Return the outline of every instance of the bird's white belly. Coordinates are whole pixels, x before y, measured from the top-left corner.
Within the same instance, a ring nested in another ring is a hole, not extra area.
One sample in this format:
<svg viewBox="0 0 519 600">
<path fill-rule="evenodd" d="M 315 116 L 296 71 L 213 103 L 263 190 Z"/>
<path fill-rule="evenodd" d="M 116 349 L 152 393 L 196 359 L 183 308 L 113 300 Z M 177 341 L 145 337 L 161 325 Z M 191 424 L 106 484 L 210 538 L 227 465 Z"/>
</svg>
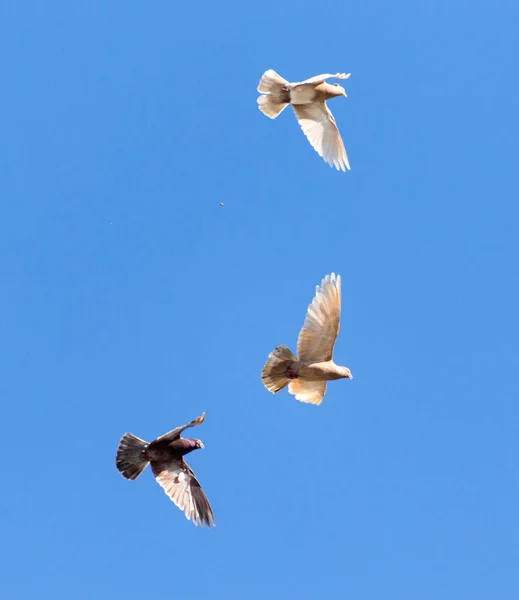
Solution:
<svg viewBox="0 0 519 600">
<path fill-rule="evenodd" d="M 290 90 L 290 98 L 292 104 L 306 104 L 311 103 L 314 99 L 316 94 L 313 86 L 301 85 L 297 86 Z"/>
</svg>

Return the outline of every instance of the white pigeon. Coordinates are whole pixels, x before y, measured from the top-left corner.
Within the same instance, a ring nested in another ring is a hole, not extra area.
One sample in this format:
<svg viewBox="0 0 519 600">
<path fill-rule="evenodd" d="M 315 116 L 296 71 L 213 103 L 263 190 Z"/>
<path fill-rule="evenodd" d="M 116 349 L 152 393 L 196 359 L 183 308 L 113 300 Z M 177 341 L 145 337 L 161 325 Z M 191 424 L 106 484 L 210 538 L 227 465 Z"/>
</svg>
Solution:
<svg viewBox="0 0 519 600">
<path fill-rule="evenodd" d="M 331 78 L 348 79 L 350 74 L 340 73 L 319 75 L 301 82 L 290 83 L 271 69 L 263 74 L 257 89 L 262 95 L 257 99 L 260 111 L 273 120 L 291 103 L 297 119 L 304 133 L 312 146 L 323 159 L 331 166 L 343 171 L 351 169 L 346 151 L 334 118 L 325 101 L 338 96 L 347 96 L 343 87 L 338 84 L 328 84 L 325 80 Z"/>
</svg>

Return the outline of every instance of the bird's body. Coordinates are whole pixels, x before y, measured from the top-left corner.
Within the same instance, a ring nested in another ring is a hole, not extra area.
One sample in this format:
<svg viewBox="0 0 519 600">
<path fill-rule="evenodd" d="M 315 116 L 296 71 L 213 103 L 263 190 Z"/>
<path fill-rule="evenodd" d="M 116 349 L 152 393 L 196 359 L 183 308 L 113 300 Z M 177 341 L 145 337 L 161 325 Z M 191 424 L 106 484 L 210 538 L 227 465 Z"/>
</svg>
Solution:
<svg viewBox="0 0 519 600">
<path fill-rule="evenodd" d="M 326 101 L 338 96 L 347 96 L 344 88 L 337 84 L 329 84 L 324 80 L 331 78 L 347 79 L 350 75 L 342 73 L 318 75 L 302 82 L 290 83 L 271 69 L 264 73 L 257 89 L 262 95 L 257 99 L 260 110 L 269 118 L 274 119 L 291 103 L 297 119 L 304 133 L 313 147 L 326 162 L 339 170 L 350 169 L 348 158 L 334 118 L 327 106 Z"/>
<path fill-rule="evenodd" d="M 316 102 L 324 102 L 340 95 L 342 95 L 342 87 L 336 86 L 324 82 L 316 85 L 301 83 L 287 86 L 290 105 L 299 105 L 310 104 Z"/>
<path fill-rule="evenodd" d="M 146 459 L 151 462 L 156 461 L 180 460 L 187 454 L 199 448 L 200 440 L 194 439 L 180 438 L 171 442 L 167 440 L 163 441 L 155 441 L 150 443 L 143 452 Z"/>
<path fill-rule="evenodd" d="M 300 362 L 299 364 L 299 368 L 296 368 L 297 372 L 297 378 L 307 381 L 330 381 L 344 378 L 343 367 L 340 367 L 332 361 L 326 361 L 322 362 L 308 363 Z"/>
<path fill-rule="evenodd" d="M 116 456 L 116 467 L 126 479 L 136 479 L 149 463 L 157 481 L 171 500 L 185 513 L 186 518 L 192 519 L 195 525 L 201 524 L 210 527 L 215 524 L 213 513 L 206 496 L 193 472 L 184 459 L 185 455 L 204 446 L 201 440 L 192 438 L 182 438 L 181 433 L 187 428 L 201 424 L 205 418 L 205 413 L 188 424 L 177 428 L 161 436 L 152 442 L 148 443 L 130 433 L 126 433 L 121 439 Z"/>
<path fill-rule="evenodd" d="M 276 393 L 288 385 L 288 391 L 301 401 L 320 405 L 326 392 L 326 382 L 339 379 L 352 377 L 350 369 L 335 364 L 333 360 L 333 348 L 339 331 L 341 302 L 340 293 L 340 277 L 333 274 L 326 276 L 316 290 L 316 295 L 308 309 L 307 316 L 298 338 L 298 357 L 294 355 L 286 345 L 280 345 L 271 352 L 262 372 L 262 381 L 269 391 Z"/>
</svg>

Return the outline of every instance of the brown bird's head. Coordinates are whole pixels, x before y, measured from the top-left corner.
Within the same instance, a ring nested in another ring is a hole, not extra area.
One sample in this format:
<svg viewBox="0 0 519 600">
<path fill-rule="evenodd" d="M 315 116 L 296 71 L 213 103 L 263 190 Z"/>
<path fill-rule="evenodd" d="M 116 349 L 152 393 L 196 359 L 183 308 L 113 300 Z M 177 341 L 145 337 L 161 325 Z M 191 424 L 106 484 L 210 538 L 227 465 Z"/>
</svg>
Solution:
<svg viewBox="0 0 519 600">
<path fill-rule="evenodd" d="M 340 367 L 342 377 L 345 378 L 351 379 L 353 378 L 351 372 L 349 368 L 344 367 Z"/>
<path fill-rule="evenodd" d="M 193 451 L 204 447 L 203 443 L 199 439 L 187 438 L 179 438 L 171 443 L 168 445 L 172 452 L 178 456 L 182 456 L 189 453 Z"/>
<path fill-rule="evenodd" d="M 332 89 L 330 91 L 331 95 L 334 96 L 342 96 L 340 95 L 347 97 L 347 95 L 344 88 L 338 84 L 336 83 L 335 83 L 331 85 Z"/>
</svg>

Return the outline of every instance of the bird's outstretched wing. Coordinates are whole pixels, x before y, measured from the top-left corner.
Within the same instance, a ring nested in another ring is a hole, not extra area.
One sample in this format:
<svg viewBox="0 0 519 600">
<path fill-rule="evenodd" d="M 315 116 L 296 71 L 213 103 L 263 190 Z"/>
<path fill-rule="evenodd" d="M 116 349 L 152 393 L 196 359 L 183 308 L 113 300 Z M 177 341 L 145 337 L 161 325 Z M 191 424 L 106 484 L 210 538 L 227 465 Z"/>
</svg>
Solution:
<svg viewBox="0 0 519 600">
<path fill-rule="evenodd" d="M 344 171 L 350 167 L 346 151 L 334 118 L 327 106 L 325 102 L 314 102 L 310 104 L 292 105 L 297 119 L 302 130 L 312 146 L 323 159 L 331 166 L 333 166 L 338 170 Z"/>
<path fill-rule="evenodd" d="M 302 402 L 315 404 L 316 405 L 320 405 L 326 393 L 326 381 L 308 381 L 296 379 L 289 383 L 288 390 L 290 394 L 294 395 L 296 399 Z"/>
<path fill-rule="evenodd" d="M 179 427 L 164 434 L 151 443 L 169 441 L 173 441 L 179 438 L 182 433 L 185 429 L 199 425 L 205 420 L 205 411 L 202 415 L 185 425 Z"/>
<path fill-rule="evenodd" d="M 351 74 L 339 73 L 334 74 L 324 74 L 318 75 L 293 85 L 311 84 L 316 85 L 323 82 L 328 79 L 332 78 L 341 79 L 348 79 Z"/>
<path fill-rule="evenodd" d="M 331 360 L 333 355 L 333 348 L 340 329 L 341 294 L 341 277 L 333 273 L 324 277 L 321 283 L 321 287 L 316 286 L 316 294 L 307 311 L 305 322 L 299 334 L 297 346 L 298 360 L 305 362 L 322 362 Z"/>
<path fill-rule="evenodd" d="M 170 499 L 174 502 L 176 506 L 182 510 L 188 520 L 192 520 L 195 525 L 199 525 L 210 527 L 215 525 L 214 515 L 207 498 L 203 490 L 190 467 L 189 467 L 182 458 L 169 461 L 151 461 L 151 467 L 156 479 Z"/>
</svg>

